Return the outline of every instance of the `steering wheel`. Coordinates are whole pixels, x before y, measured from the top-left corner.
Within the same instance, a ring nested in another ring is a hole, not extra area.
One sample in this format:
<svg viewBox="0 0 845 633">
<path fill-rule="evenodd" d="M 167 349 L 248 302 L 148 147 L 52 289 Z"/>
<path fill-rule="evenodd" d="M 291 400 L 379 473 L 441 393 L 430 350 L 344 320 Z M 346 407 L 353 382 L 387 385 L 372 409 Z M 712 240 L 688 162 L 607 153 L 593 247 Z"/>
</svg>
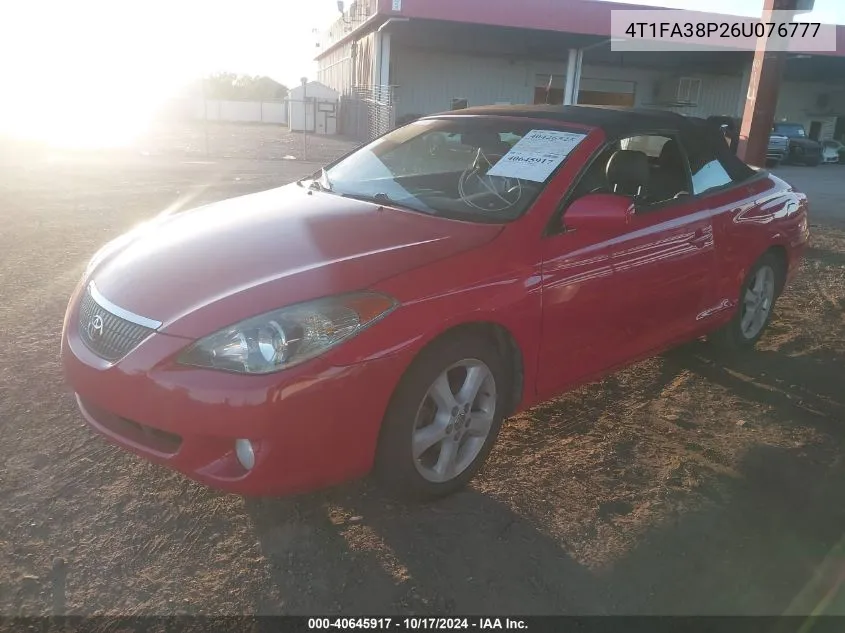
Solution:
<svg viewBox="0 0 845 633">
<path fill-rule="evenodd" d="M 520 179 L 487 175 L 489 171 L 502 155 L 488 157 L 480 147 L 473 161 L 461 175 L 458 184 L 460 198 L 463 202 L 472 207 L 485 212 L 499 212 L 507 210 L 517 204 L 522 196 L 523 186 Z"/>
</svg>

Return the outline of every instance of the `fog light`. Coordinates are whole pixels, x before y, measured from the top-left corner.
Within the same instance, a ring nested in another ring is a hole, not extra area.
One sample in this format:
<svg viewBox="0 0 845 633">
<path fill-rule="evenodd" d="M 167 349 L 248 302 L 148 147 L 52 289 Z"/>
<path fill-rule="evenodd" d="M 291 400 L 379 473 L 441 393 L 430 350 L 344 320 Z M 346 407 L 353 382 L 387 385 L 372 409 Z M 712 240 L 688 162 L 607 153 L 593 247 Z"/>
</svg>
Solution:
<svg viewBox="0 0 845 633">
<path fill-rule="evenodd" d="M 248 471 L 254 467 L 255 463 L 255 454 L 253 445 L 248 439 L 238 439 L 235 443 L 235 453 L 240 464 Z"/>
</svg>

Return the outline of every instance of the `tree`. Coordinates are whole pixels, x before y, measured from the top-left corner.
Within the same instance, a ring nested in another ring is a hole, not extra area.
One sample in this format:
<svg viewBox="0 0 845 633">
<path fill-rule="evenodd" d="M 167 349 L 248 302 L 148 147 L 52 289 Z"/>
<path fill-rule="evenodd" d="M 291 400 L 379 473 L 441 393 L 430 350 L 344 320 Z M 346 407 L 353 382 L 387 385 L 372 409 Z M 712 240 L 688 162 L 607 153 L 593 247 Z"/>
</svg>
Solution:
<svg viewBox="0 0 845 633">
<path fill-rule="evenodd" d="M 288 93 L 287 87 L 267 76 L 259 76 L 243 75 L 227 72 L 219 72 L 204 78 L 204 93 L 207 99 L 232 100 L 246 100 L 255 101 L 284 99 Z"/>
</svg>

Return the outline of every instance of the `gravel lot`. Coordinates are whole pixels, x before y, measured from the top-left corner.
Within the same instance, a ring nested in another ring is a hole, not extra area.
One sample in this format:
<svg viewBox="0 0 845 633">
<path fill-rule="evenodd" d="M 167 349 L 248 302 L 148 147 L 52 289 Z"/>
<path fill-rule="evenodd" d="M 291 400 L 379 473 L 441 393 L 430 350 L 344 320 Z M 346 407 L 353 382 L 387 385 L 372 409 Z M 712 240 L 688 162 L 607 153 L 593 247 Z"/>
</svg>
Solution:
<svg viewBox="0 0 845 633">
<path fill-rule="evenodd" d="M 733 360 L 717 359 L 700 343 L 642 363 L 508 421 L 487 468 L 468 491 L 432 505 L 391 504 L 369 480 L 301 498 L 255 501 L 213 492 L 111 446 L 86 428 L 63 381 L 57 352 L 65 301 L 97 246 L 171 204 L 191 205 L 276 186 L 307 174 L 349 147 L 350 143 L 326 138 L 301 154 L 301 137 L 270 128 L 229 126 L 215 130 L 216 149 L 206 156 L 196 131 L 162 133 L 131 151 L 70 155 L 6 147 L 0 154 L 0 602 L 0 615 L 115 614 L 492 613 L 804 614 L 822 605 L 830 613 L 845 614 L 845 598 L 841 594 L 845 515 L 845 326 L 845 214 L 840 203 L 845 167 L 785 168 L 778 171 L 809 192 L 814 211 L 813 244 L 801 274 L 779 303 L 775 323 L 755 354 Z M 812 187 L 820 188 L 818 212 Z"/>
</svg>

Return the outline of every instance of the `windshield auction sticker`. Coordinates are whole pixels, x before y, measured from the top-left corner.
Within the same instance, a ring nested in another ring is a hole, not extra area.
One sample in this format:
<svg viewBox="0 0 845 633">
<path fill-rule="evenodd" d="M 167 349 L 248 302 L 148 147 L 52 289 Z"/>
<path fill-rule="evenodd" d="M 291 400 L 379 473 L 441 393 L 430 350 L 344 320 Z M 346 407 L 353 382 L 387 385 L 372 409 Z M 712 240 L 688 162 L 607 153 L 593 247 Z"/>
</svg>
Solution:
<svg viewBox="0 0 845 633">
<path fill-rule="evenodd" d="M 495 176 L 521 179 L 536 182 L 544 182 L 586 135 L 582 134 L 548 130 L 532 130 L 514 145 L 496 164 L 488 173 L 489 176 Z"/>
</svg>

